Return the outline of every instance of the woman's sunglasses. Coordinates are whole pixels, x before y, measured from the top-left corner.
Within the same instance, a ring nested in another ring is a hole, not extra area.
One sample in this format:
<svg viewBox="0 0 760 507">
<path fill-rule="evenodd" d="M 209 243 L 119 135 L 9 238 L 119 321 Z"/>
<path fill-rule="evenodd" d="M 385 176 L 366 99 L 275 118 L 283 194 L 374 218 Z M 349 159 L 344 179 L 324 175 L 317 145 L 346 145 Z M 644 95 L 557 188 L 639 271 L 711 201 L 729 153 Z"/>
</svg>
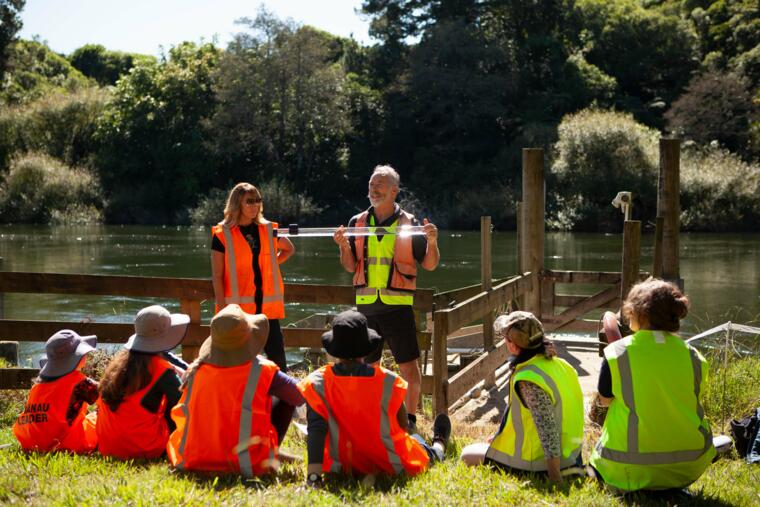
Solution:
<svg viewBox="0 0 760 507">
<path fill-rule="evenodd" d="M 244 200 L 245 204 L 251 205 L 258 204 L 262 203 L 263 199 L 261 198 L 247 198 Z"/>
</svg>

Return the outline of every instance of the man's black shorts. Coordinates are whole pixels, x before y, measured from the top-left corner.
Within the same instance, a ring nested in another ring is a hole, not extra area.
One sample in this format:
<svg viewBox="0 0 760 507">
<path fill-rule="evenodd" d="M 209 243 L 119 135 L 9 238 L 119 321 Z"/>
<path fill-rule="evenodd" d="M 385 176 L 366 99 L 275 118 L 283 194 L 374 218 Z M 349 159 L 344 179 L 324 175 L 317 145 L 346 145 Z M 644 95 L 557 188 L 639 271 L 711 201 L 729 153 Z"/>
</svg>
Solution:
<svg viewBox="0 0 760 507">
<path fill-rule="evenodd" d="M 367 316 L 368 326 L 378 332 L 389 347 L 397 364 L 413 361 L 420 357 L 420 352 L 417 340 L 415 318 L 412 307 L 407 305 L 399 305 L 399 309 L 394 309 L 389 312 Z M 372 363 L 377 361 L 381 358 L 382 346 L 365 358 L 365 363 Z M 357 307 L 361 313 L 361 305 Z"/>
</svg>

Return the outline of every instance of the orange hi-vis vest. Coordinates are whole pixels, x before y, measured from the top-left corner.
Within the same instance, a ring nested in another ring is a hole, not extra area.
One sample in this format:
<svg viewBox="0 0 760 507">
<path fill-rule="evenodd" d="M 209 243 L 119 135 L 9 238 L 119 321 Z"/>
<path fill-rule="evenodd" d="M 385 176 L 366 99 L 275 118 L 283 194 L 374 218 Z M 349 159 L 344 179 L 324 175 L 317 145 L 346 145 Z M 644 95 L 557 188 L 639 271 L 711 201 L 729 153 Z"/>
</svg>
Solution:
<svg viewBox="0 0 760 507">
<path fill-rule="evenodd" d="M 322 465 L 324 472 L 337 472 L 341 471 L 371 474 L 381 473 L 396 475 L 403 473 L 413 476 L 427 470 L 429 457 L 425 449 L 400 426 L 397 420 L 397 414 L 406 396 L 407 382 L 392 372 L 377 366 L 373 377 L 336 376 L 329 364 L 314 372 L 300 382 L 298 386 L 309 406 L 329 423 Z"/>
<path fill-rule="evenodd" d="M 220 240 L 225 248 L 225 266 L 223 282 L 226 304 L 239 304 L 246 313 L 256 314 L 254 273 L 252 265 L 253 259 L 253 252 L 237 226 L 229 227 L 218 225 L 212 228 L 212 234 Z M 270 319 L 281 319 L 285 317 L 284 302 L 284 286 L 278 263 L 277 241 L 273 234 L 279 225 L 275 222 L 267 221 L 258 225 L 259 238 L 261 247 L 258 259 L 262 277 L 262 306 L 258 312 L 264 314 Z"/>
<path fill-rule="evenodd" d="M 177 469 L 216 472 L 235 472 L 247 477 L 265 474 L 276 468 L 278 443 L 276 430 L 271 422 L 272 399 L 268 392 L 273 379 L 279 368 L 272 362 L 257 356 L 253 361 L 234 367 L 220 367 L 202 363 L 186 384 L 180 401 L 172 410 L 172 417 L 177 426 L 167 445 L 167 453 L 170 461 Z"/>
<path fill-rule="evenodd" d="M 81 371 L 76 370 L 51 382 L 43 382 L 33 385 L 23 412 L 18 417 L 13 426 L 13 432 L 24 450 L 45 452 L 59 450 L 64 450 L 76 453 L 89 453 L 97 447 L 97 437 L 95 429 L 96 413 L 88 414 L 89 404 L 83 403 L 78 414 L 71 425 L 67 424 L 66 415 L 75 386 L 87 378 Z"/>
<path fill-rule="evenodd" d="M 99 402 L 97 428 L 99 451 L 102 455 L 113 456 L 122 459 L 159 457 L 164 453 L 169 434 L 168 424 L 164 416 L 167 398 L 163 398 L 156 413 L 151 412 L 140 404 L 143 398 L 166 371 L 174 367 L 159 355 L 154 355 L 149 364 L 151 379 L 147 386 L 140 390 L 126 396 L 115 412 L 100 398 Z"/>
<path fill-rule="evenodd" d="M 416 290 L 417 268 L 413 253 L 412 236 L 405 236 L 397 235 L 395 239 L 393 259 L 389 260 L 374 255 L 371 251 L 368 256 L 368 242 L 364 236 L 355 236 L 356 266 L 353 278 L 353 282 L 357 295 L 373 294 L 378 290 L 373 287 L 368 287 L 368 265 L 375 263 L 381 263 L 390 262 L 391 268 L 388 280 L 381 292 L 390 296 L 397 295 L 408 295 Z M 355 222 L 355 227 L 364 227 L 368 225 L 369 212 L 366 210 L 352 218 Z M 398 226 L 412 225 L 414 216 L 400 209 L 398 220 Z"/>
</svg>

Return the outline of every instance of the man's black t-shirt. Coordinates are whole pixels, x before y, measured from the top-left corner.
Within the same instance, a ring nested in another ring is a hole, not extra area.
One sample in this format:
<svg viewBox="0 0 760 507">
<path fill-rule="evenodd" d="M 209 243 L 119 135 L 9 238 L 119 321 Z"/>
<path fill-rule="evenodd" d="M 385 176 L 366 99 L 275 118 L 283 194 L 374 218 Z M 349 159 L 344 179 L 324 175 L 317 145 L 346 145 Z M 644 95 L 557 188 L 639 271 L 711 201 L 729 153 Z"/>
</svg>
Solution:
<svg viewBox="0 0 760 507">
<path fill-rule="evenodd" d="M 252 267 L 254 275 L 255 293 L 255 313 L 261 313 L 263 300 L 262 281 L 262 275 L 258 260 L 261 248 L 258 228 L 258 224 L 253 223 L 245 226 L 239 226 L 240 232 L 246 240 L 253 254 L 252 261 Z M 225 247 L 215 234 L 212 239 L 211 249 L 225 254 Z"/>
</svg>

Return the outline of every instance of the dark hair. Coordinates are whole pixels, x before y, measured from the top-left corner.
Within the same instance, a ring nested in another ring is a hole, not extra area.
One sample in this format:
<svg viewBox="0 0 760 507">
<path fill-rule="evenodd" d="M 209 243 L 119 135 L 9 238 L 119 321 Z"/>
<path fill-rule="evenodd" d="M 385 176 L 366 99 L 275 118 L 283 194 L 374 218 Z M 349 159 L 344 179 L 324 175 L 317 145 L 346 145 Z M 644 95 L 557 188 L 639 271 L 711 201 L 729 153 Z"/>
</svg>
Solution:
<svg viewBox="0 0 760 507">
<path fill-rule="evenodd" d="M 674 284 L 658 279 L 649 279 L 632 287 L 622 306 L 622 314 L 630 322 L 632 315 L 640 322 L 642 317 L 648 321 L 650 329 L 676 332 L 680 327 L 680 320 L 688 315 L 689 299 Z"/>
<path fill-rule="evenodd" d="M 551 359 L 557 355 L 556 349 L 552 341 L 544 337 L 541 345 L 533 349 L 522 349 L 520 353 L 515 357 L 512 363 L 512 367 L 527 361 L 539 354 L 544 355 L 547 359 Z"/>
<path fill-rule="evenodd" d="M 126 396 L 145 388 L 151 381 L 149 366 L 153 355 L 126 350 L 123 350 L 116 354 L 106 368 L 99 385 L 101 396 L 104 401 L 112 411 L 116 411 Z"/>
</svg>

